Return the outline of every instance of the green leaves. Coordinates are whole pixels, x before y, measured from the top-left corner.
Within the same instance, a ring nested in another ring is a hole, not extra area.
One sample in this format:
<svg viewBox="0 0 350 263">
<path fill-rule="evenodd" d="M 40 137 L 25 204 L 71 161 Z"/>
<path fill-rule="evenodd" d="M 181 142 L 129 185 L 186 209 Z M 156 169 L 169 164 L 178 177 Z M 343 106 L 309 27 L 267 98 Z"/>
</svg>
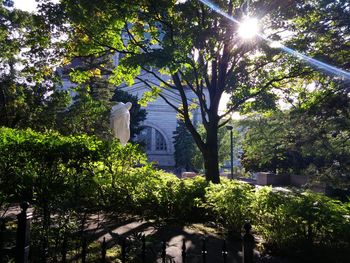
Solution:
<svg viewBox="0 0 350 263">
<path fill-rule="evenodd" d="M 0 188 L 5 193 L 14 194 L 14 198 L 19 201 L 23 198 L 30 199 L 34 199 L 40 202 L 44 197 L 49 202 L 65 204 L 69 196 L 74 195 L 74 188 L 78 187 L 83 191 L 88 191 L 83 193 L 83 199 L 92 197 L 91 201 L 98 202 L 94 198 L 93 194 L 95 190 L 89 194 L 88 190 L 92 187 L 97 187 L 94 182 L 94 174 L 106 176 L 106 178 L 122 171 L 126 171 L 135 165 L 145 162 L 145 158 L 138 150 L 136 146 L 129 145 L 124 148 L 116 142 L 111 143 L 99 140 L 95 137 L 91 137 L 86 135 L 68 136 L 63 136 L 56 132 L 37 133 L 31 130 L 22 131 L 5 128 L 0 128 L 0 174 L 2 174 L 0 181 Z M 45 188 L 47 193 L 42 193 Z M 40 207 L 40 203 L 34 203 Z M 13 186 L 8 189 L 8 185 Z"/>
<path fill-rule="evenodd" d="M 194 165 L 192 163 L 192 158 L 194 157 L 195 151 L 196 146 L 191 135 L 186 128 L 184 122 L 178 120 L 176 129 L 173 134 L 174 134 L 173 139 L 174 137 L 174 146 L 175 150 L 174 154 L 175 162 L 176 167 L 186 169 L 186 171 L 190 171 L 190 170 L 194 169 Z"/>
<path fill-rule="evenodd" d="M 194 103 L 184 105 L 195 96 L 200 105 L 201 115 L 207 117 L 205 129 L 216 129 L 223 116 L 229 116 L 230 111 L 220 117 L 218 111 L 218 105 L 221 97 L 224 92 L 231 96 L 228 111 L 238 110 L 244 113 L 272 111 L 278 109 L 278 99 L 285 99 L 290 105 L 298 98 L 304 98 L 304 102 L 314 99 L 294 87 L 306 85 L 318 80 L 326 82 L 325 86 L 332 85 L 329 80 L 340 81 L 317 72 L 323 70 L 318 68 L 314 71 L 312 67 L 277 49 L 272 49 L 265 40 L 257 38 L 244 42 L 237 33 L 237 25 L 205 5 L 195 0 L 189 0 L 182 3 L 175 1 L 114 1 L 110 0 L 92 1 L 79 0 L 75 1 L 62 0 L 53 13 L 52 4 L 43 5 L 41 13 L 46 24 L 48 20 L 60 27 L 69 37 L 64 46 L 68 58 L 80 57 L 99 58 L 119 53 L 118 65 L 113 64 L 101 72 L 101 76 L 109 74 L 109 85 L 134 85 L 136 77 L 140 77 L 141 71 L 152 74 L 165 73 L 169 78 L 157 78 L 157 89 L 153 80 L 145 77 L 142 81 L 153 90 L 145 93 L 139 104 L 145 106 L 159 94 L 161 89 L 166 89 L 169 84 L 177 91 L 192 90 L 191 98 L 187 97 L 187 92 L 182 96 L 183 106 L 179 111 L 189 112 L 195 107 Z M 349 5 L 347 0 L 331 1 L 326 0 L 318 1 L 253 1 L 247 10 L 246 1 L 216 1 L 217 6 L 240 21 L 246 12 L 258 18 L 261 24 L 262 34 L 270 34 L 269 38 L 280 41 L 292 48 L 325 62 L 347 69 L 348 65 L 349 49 L 348 41 L 349 37 Z M 283 142 L 275 146 L 277 150 L 276 156 L 266 155 L 262 163 L 267 164 L 271 158 L 284 163 L 279 166 L 284 167 L 286 162 L 299 157 L 298 150 L 293 149 L 287 155 L 282 152 Z M 71 72 L 72 79 L 79 85 L 100 77 L 88 69 L 84 73 Z M 213 144 L 216 152 L 217 141 L 203 141 L 194 126 L 191 131 L 201 149 Z M 94 108 L 84 116 L 97 116 L 105 119 L 106 115 L 94 113 L 103 111 L 92 102 L 93 94 L 91 98 L 85 97 L 87 104 Z M 42 33 L 37 39 L 42 46 L 47 45 L 49 36 Z M 87 118 L 85 130 L 91 133 L 91 119 Z M 190 123 L 191 113 L 180 116 Z M 85 86 L 85 91 L 92 93 L 93 87 L 89 82 L 90 91 Z M 42 80 L 43 76 L 39 74 L 33 79 Z M 214 177 L 218 178 L 218 174 L 212 175 L 207 174 L 208 178 Z M 13 49 L 18 51 L 19 47 L 14 44 Z M 52 13 L 56 19 L 52 19 Z"/>
<path fill-rule="evenodd" d="M 350 230 L 347 226 L 347 214 L 346 205 L 317 193 L 311 192 L 302 192 L 290 190 L 281 191 L 265 187 L 256 191 L 255 200 L 252 204 L 252 211 L 256 221 L 256 229 L 261 233 L 265 240 L 279 250 L 298 248 L 304 245 L 312 243 L 315 245 L 320 244 L 330 247 L 338 245 L 344 240 L 345 234 Z"/>
<path fill-rule="evenodd" d="M 149 91 L 145 91 L 142 95 L 142 97 L 138 102 L 141 106 L 146 107 L 148 103 L 153 101 L 157 99 L 159 95 L 162 91 L 161 88 L 157 87 L 158 86 L 153 86 L 151 90 Z"/>
<path fill-rule="evenodd" d="M 253 197 L 253 188 L 248 184 L 241 182 L 230 180 L 222 180 L 222 184 L 211 184 L 206 190 L 206 205 L 211 210 L 216 213 L 219 218 L 219 222 L 226 226 L 228 231 L 232 231 L 237 234 L 239 233 L 244 223 L 247 219 L 251 218 L 250 209 L 250 205 L 252 201 Z"/>
<path fill-rule="evenodd" d="M 134 83 L 134 79 L 139 73 L 140 75 L 140 70 L 141 70 L 139 66 L 134 67 L 127 65 L 121 64 L 121 65 L 117 67 L 112 70 L 112 73 L 109 78 L 109 82 L 112 84 L 117 86 L 122 84 L 124 82 L 129 86 L 133 85 Z"/>
<path fill-rule="evenodd" d="M 87 82 L 91 78 L 95 76 L 101 76 L 101 73 L 99 69 L 84 71 L 72 69 L 72 70 L 69 75 L 70 75 L 71 81 L 76 83 L 79 84 L 83 84 Z"/>
<path fill-rule="evenodd" d="M 350 165 L 348 160 L 350 155 L 349 134 L 349 99 L 342 90 L 336 92 L 331 87 L 329 91 L 322 91 L 306 92 L 299 101 L 294 101 L 295 105 L 299 104 L 299 108 L 283 112 L 276 112 L 266 116 L 257 116 L 247 124 L 248 130 L 245 136 L 243 149 L 244 149 L 243 163 L 246 168 L 256 171 L 262 170 L 283 173 L 288 173 L 301 174 L 305 176 L 309 176 L 311 180 L 320 180 L 328 184 L 333 184 L 342 187 L 347 187 L 350 183 L 349 173 Z"/>
<path fill-rule="evenodd" d="M 245 220 L 251 220 L 256 233 L 263 238 L 265 244 L 281 250 L 292 249 L 292 253 L 303 249 L 309 243 L 323 248 L 348 247 L 350 230 L 349 203 L 341 203 L 317 193 L 299 190 L 275 189 L 268 187 L 255 188 L 246 183 L 224 179 L 221 184 L 208 184 L 201 175 L 193 179 L 179 179 L 174 175 L 155 170 L 151 165 L 147 164 L 145 155 L 141 153 L 136 145 L 128 144 L 123 148 L 117 141 L 107 142 L 87 135 L 71 136 L 63 136 L 55 132 L 38 133 L 31 130 L 23 131 L 0 127 L 0 205 L 6 202 L 14 202 L 29 200 L 34 207 L 37 219 L 34 224 L 41 224 L 45 230 L 45 219 L 52 223 L 45 233 L 50 234 L 61 226 L 78 221 L 79 216 L 86 218 L 87 214 L 99 211 L 129 214 L 157 220 L 172 218 L 189 222 L 193 220 L 202 222 L 213 221 L 240 236 L 240 230 Z"/>
<path fill-rule="evenodd" d="M 54 26 L 51 27 L 44 18 L 38 14 L 34 14 L 4 6 L 5 2 L 1 2 L 0 7 L 0 14 L 1 18 L 0 25 L 0 88 L 1 92 L 0 99 L 0 125 L 19 128 L 28 127 L 39 130 L 50 129 L 56 127 L 57 121 L 57 113 L 70 103 L 69 102 L 65 92 L 56 90 L 60 84 L 55 68 L 58 64 L 60 51 L 58 41 L 54 43 L 53 36 Z M 54 36 L 59 38 L 59 34 Z"/>
<path fill-rule="evenodd" d="M 222 183 L 217 185 L 211 184 L 206 188 L 206 201 L 204 205 L 208 210 L 214 212 L 213 218 L 238 236 L 239 235 L 245 220 L 252 220 L 253 227 L 264 240 L 266 247 L 294 254 L 296 249 L 301 251 L 306 244 L 330 248 L 344 245 L 345 247 L 349 245 L 346 237 L 349 233 L 350 229 L 348 225 L 349 217 L 348 203 L 343 204 L 338 201 L 330 199 L 321 194 L 308 191 L 304 192 L 299 190 L 281 189 L 274 189 L 270 187 L 253 188 L 248 184 L 235 181 L 222 180 Z"/>
</svg>

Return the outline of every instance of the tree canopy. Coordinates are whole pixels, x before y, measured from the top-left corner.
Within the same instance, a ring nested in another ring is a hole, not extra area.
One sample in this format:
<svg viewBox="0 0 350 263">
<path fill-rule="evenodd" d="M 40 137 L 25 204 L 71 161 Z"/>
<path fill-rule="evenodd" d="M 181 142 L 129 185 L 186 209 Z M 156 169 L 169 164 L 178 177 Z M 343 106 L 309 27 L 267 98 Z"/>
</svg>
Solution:
<svg viewBox="0 0 350 263">
<path fill-rule="evenodd" d="M 59 47 L 52 42 L 53 35 L 51 31 L 51 25 L 47 23 L 44 16 L 33 14 L 12 8 L 12 1 L 0 1 L 0 115 L 0 125 L 19 128 L 30 127 L 43 130 L 57 127 L 57 113 L 65 108 L 68 104 L 70 99 L 67 93 L 56 88 L 60 85 L 60 80 L 55 71 L 58 56 L 61 51 Z"/>
<path fill-rule="evenodd" d="M 295 82 L 292 87 L 283 94 L 284 101 L 289 107 L 288 112 L 279 112 L 254 120 L 250 125 L 252 126 L 246 137 L 245 148 L 244 164 L 254 170 L 260 169 L 309 175 L 315 179 L 339 186 L 349 186 L 349 165 L 348 161 L 350 136 L 348 132 L 350 128 L 349 117 L 349 79 L 335 75 L 323 75 L 324 69 L 315 67 L 311 69 L 311 74 Z M 284 10 L 284 16 L 286 23 L 284 32 L 288 32 L 290 36 L 283 39 L 281 32 L 274 35 L 275 39 L 280 40 L 285 44 L 323 62 L 337 67 L 343 70 L 350 70 L 349 64 L 350 48 L 348 40 L 350 36 L 350 5 L 348 1 L 325 1 L 296 1 L 295 10 Z M 274 25 L 276 29 L 280 25 Z"/>
<path fill-rule="evenodd" d="M 144 0 L 133 3 L 129 1 L 113 1 L 103 0 L 95 2 L 81 0 L 73 1 L 63 0 L 57 5 L 43 0 L 39 11 L 45 25 L 51 24 L 49 33 L 61 31 L 66 37 L 63 41 L 66 59 L 70 60 L 76 57 L 85 58 L 95 58 L 97 62 L 94 68 L 74 72 L 74 78 L 86 86 L 91 78 L 108 71 L 110 85 L 118 85 L 124 82 L 131 86 L 135 80 L 143 82 L 151 91 L 145 95 L 152 97 L 159 95 L 175 110 L 184 122 L 203 156 L 206 178 L 214 182 L 219 182 L 218 130 L 229 121 L 232 112 L 237 111 L 245 113 L 278 109 L 280 96 L 291 104 L 313 84 L 332 91 L 343 90 L 347 93 L 345 82 L 340 78 L 323 74 L 322 70 L 291 55 L 270 46 L 270 42 L 256 36 L 248 40 L 242 38 L 238 33 L 239 23 L 234 23 L 227 17 L 231 16 L 240 22 L 247 17 L 255 17 L 259 20 L 261 34 L 272 40 L 276 40 L 308 55 L 347 70 L 349 25 L 348 21 L 349 5 L 345 0 L 335 2 L 323 1 L 267 1 L 219 0 L 214 3 L 226 16 L 215 11 L 212 4 L 206 5 L 197 0 L 179 1 L 162 1 Z M 193 109 L 199 109 L 205 132 L 204 138 L 192 122 L 191 113 Z M 182 102 L 178 106 L 161 94 L 167 90 L 178 92 Z M 112 68 L 109 63 L 105 63 L 99 58 L 108 57 L 116 53 L 120 53 L 118 66 Z M 219 113 L 219 105 L 224 93 L 230 96 L 226 111 Z M 91 90 L 82 90 L 82 94 L 92 94 Z M 141 73 L 153 78 L 142 77 Z"/>
<path fill-rule="evenodd" d="M 277 95 L 271 89 L 283 89 L 290 80 L 306 74 L 311 70 L 293 62 L 293 67 L 286 66 L 291 59 L 287 56 L 282 56 L 281 52 L 270 48 L 267 43 L 256 38 L 249 41 L 242 40 L 236 31 L 238 26 L 198 1 L 188 1 L 183 2 L 171 1 L 141 1 L 131 4 L 121 1 L 100 1 L 96 3 L 84 1 L 61 1 L 72 26 L 72 40 L 69 46 L 73 54 L 100 56 L 107 53 L 119 52 L 124 56 L 110 78 L 115 85 L 124 81 L 131 85 L 136 78 L 166 100 L 161 91 L 165 89 L 175 90 L 181 96 L 182 105 L 175 105 L 167 101 L 182 117 L 188 130 L 192 135 L 204 158 L 207 179 L 215 182 L 219 182 L 217 133 L 219 128 L 225 124 L 231 112 L 237 110 L 248 111 L 252 109 L 260 110 L 276 106 Z M 279 11 L 289 9 L 290 5 L 273 1 L 255 1 L 248 11 L 244 1 L 217 1 L 217 5 L 226 13 L 242 20 L 247 14 L 259 17 L 264 27 L 268 28 L 284 18 Z M 199 107 L 206 132 L 206 136 L 203 140 L 191 121 L 191 109 Z M 218 114 L 218 106 L 225 91 L 231 98 L 226 113 Z M 153 76 L 159 81 L 158 86 L 138 76 L 141 70 Z M 187 97 L 186 89 L 191 91 L 195 96 L 194 102 Z"/>
</svg>

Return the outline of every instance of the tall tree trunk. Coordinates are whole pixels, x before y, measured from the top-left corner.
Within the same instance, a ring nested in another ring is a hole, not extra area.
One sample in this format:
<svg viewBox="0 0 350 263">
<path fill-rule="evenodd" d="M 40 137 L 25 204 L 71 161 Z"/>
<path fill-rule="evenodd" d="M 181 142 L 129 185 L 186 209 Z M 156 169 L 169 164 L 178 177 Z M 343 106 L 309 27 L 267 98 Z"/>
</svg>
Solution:
<svg viewBox="0 0 350 263">
<path fill-rule="evenodd" d="M 213 149 L 208 149 L 207 153 L 205 155 L 204 160 L 205 172 L 206 180 L 215 183 L 220 183 L 219 169 L 218 164 L 218 156 L 217 152 L 212 150 Z"/>
<path fill-rule="evenodd" d="M 205 172 L 206 180 L 215 183 L 220 183 L 219 165 L 218 152 L 218 130 L 217 125 L 211 127 L 211 129 L 207 130 L 207 142 L 205 151 L 203 153 L 204 164 L 205 168 Z"/>
</svg>

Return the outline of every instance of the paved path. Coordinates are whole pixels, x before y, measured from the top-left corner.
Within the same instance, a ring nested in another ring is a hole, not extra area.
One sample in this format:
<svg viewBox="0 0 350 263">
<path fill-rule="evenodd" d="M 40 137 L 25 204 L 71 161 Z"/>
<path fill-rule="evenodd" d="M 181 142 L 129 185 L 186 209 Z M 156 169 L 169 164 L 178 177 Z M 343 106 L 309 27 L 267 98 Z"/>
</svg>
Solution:
<svg viewBox="0 0 350 263">
<path fill-rule="evenodd" d="M 134 218 L 118 223 L 118 220 L 113 220 L 105 218 L 99 218 L 95 217 L 90 223 L 89 228 L 95 234 L 97 238 L 101 243 L 104 237 L 108 243 L 121 243 L 122 238 L 126 237 L 133 240 L 140 245 L 140 238 L 143 233 L 146 237 L 147 257 L 150 262 L 161 262 L 161 242 L 165 241 L 167 245 L 167 262 L 182 262 L 182 252 L 181 248 L 184 240 L 186 245 L 187 261 L 193 263 L 202 262 L 202 252 L 203 238 L 205 238 L 207 251 L 206 262 L 209 263 L 223 262 L 222 252 L 223 240 L 223 235 L 217 229 L 199 224 L 194 224 L 185 226 L 183 225 L 172 223 L 164 225 L 142 220 L 138 220 Z M 226 262 L 236 263 L 241 262 L 240 252 L 241 248 L 241 244 L 239 240 L 235 241 L 229 240 L 226 243 L 228 253 Z M 96 229 L 96 224 L 100 226 Z"/>
<path fill-rule="evenodd" d="M 203 238 L 206 238 L 206 248 L 207 250 L 206 263 L 216 263 L 223 262 L 222 251 L 224 236 L 217 228 L 207 226 L 200 224 L 182 225 L 178 223 L 171 223 L 163 224 L 152 221 L 147 221 L 132 217 L 119 217 L 106 216 L 103 214 L 95 214 L 88 219 L 87 230 L 93 240 L 98 240 L 100 243 L 105 238 L 109 247 L 121 242 L 122 238 L 127 238 L 131 240 L 130 244 L 137 244 L 137 249 L 141 248 L 141 236 L 143 233 L 146 237 L 147 257 L 147 262 L 161 262 L 161 242 L 165 241 L 167 245 L 167 262 L 182 262 L 182 252 L 181 248 L 184 240 L 186 245 L 186 262 L 196 263 L 203 262 L 202 257 L 202 250 Z M 237 240 L 227 240 L 226 247 L 228 252 L 227 257 L 227 263 L 241 263 L 241 242 L 238 238 Z M 261 259 L 256 251 L 256 262 L 268 262 L 270 263 L 277 262 L 289 263 L 293 261 L 269 258 Z M 7 211 L 6 215 L 15 219 L 20 210 L 18 206 L 13 206 Z"/>
</svg>

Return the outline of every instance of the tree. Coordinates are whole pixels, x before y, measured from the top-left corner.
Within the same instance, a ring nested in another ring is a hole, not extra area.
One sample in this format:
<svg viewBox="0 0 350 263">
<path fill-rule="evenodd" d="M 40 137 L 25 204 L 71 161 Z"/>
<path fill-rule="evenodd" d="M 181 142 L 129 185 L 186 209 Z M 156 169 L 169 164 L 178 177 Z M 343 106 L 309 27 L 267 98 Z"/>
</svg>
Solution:
<svg viewBox="0 0 350 263">
<path fill-rule="evenodd" d="M 230 133 L 226 127 L 221 127 L 218 132 L 218 147 L 219 145 L 218 155 L 219 165 L 222 166 L 228 161 L 230 160 L 231 156 L 231 146 Z M 240 122 L 232 121 L 230 123 L 233 127 L 233 158 L 236 159 L 240 158 L 240 153 L 242 146 L 242 137 L 244 133 L 240 126 Z M 194 151 L 192 158 L 193 165 L 199 170 L 203 169 L 204 163 L 200 150 L 195 146 Z M 201 134 L 202 138 L 206 137 L 205 133 L 205 129 L 203 125 L 199 125 L 197 129 L 200 134 Z"/>
<path fill-rule="evenodd" d="M 302 144 L 300 140 L 302 136 L 301 134 L 305 133 L 305 126 L 301 123 L 291 117 L 288 113 L 279 112 L 277 113 L 273 113 L 266 116 L 256 116 L 245 123 L 249 127 L 244 140 L 243 148 L 244 152 L 242 160 L 244 167 L 249 170 L 256 171 L 271 171 L 277 173 L 295 173 L 300 174 L 301 170 L 306 168 L 301 148 Z"/>
<path fill-rule="evenodd" d="M 107 55 L 99 57 L 92 56 L 80 57 L 75 57 L 70 59 L 71 63 L 67 65 L 61 70 L 63 75 L 68 75 L 75 86 L 67 88 L 74 91 L 73 103 L 68 108 L 61 116 L 61 132 L 68 134 L 74 134 L 85 133 L 91 135 L 96 135 L 101 138 L 108 138 L 110 134 L 109 115 L 110 109 L 112 105 L 111 100 L 114 88 L 113 85 L 109 84 L 104 72 L 100 67 L 101 63 L 107 66 L 105 67 L 110 67 L 112 60 L 110 56 Z M 84 72 L 84 74 L 79 73 Z"/>
<path fill-rule="evenodd" d="M 238 25 L 197 0 L 179 1 L 140 1 L 131 4 L 127 1 L 111 1 L 105 0 L 94 3 L 82 1 L 61 1 L 72 28 L 73 40 L 70 45 L 71 50 L 85 54 L 99 54 L 118 52 L 124 55 L 111 78 L 116 84 L 124 81 L 128 84 L 132 84 L 134 79 L 141 81 L 155 93 L 162 97 L 180 114 L 200 151 L 203 156 L 207 179 L 214 182 L 219 182 L 218 158 L 218 129 L 225 125 L 231 112 L 239 110 L 245 112 L 275 108 L 278 94 L 289 88 L 287 83 L 300 79 L 314 72 L 311 68 L 306 66 L 291 56 L 284 55 L 281 50 L 270 48 L 267 42 L 257 37 L 249 41 L 244 41 L 237 33 Z M 255 1 L 248 7 L 245 1 L 216 1 L 217 8 L 239 20 L 243 20 L 246 15 L 258 17 L 263 31 L 267 32 L 270 38 L 278 41 L 281 37 L 281 31 L 289 30 L 298 33 L 299 28 L 313 29 L 307 25 L 307 18 L 312 18 L 312 26 L 316 25 L 317 17 L 308 16 L 309 13 L 328 12 L 324 8 L 317 11 L 318 4 L 313 1 Z M 191 121 L 191 109 L 199 107 L 207 136 L 202 138 Z M 181 97 L 182 103 L 178 105 L 173 104 L 162 95 L 163 90 L 176 91 Z M 226 113 L 218 114 L 218 106 L 224 92 L 229 94 L 231 98 Z M 158 84 L 139 76 L 141 70 L 157 79 Z M 196 102 L 190 102 L 184 89 L 190 89 L 196 97 Z M 298 20 L 298 13 L 305 8 L 312 9 L 311 12 L 302 12 L 304 20 Z M 302 39 L 296 34 L 292 34 L 288 39 Z M 336 25 L 338 30 L 334 35 L 341 34 L 341 25 Z M 304 42 L 302 47 L 309 48 L 308 42 Z M 346 7 L 345 1 L 341 1 L 340 7 Z M 319 20 L 322 25 L 325 20 Z M 321 1 L 324 5 L 328 1 Z"/>
<path fill-rule="evenodd" d="M 0 76 L 0 125 L 19 128 L 30 127 L 37 130 L 52 129 L 57 128 L 57 114 L 65 108 L 69 102 L 69 97 L 67 92 L 59 91 L 60 81 L 54 69 L 57 56 L 56 51 L 52 51 L 54 46 L 50 32 L 50 28 L 43 17 L 33 14 L 12 8 L 12 1 L 0 1 L 0 67 L 1 71 Z"/>
<path fill-rule="evenodd" d="M 62 69 L 62 75 L 69 75 L 70 79 L 76 86 L 70 87 L 74 92 L 73 102 L 61 116 L 61 126 L 60 131 L 66 134 L 72 134 L 85 133 L 91 135 L 96 135 L 101 138 L 110 138 L 110 112 L 113 101 L 124 102 L 130 101 L 133 105 L 130 111 L 131 116 L 130 129 L 132 140 L 142 129 L 141 122 L 145 120 L 146 116 L 146 111 L 142 109 L 137 103 L 137 97 L 131 95 L 109 83 L 107 76 L 113 66 L 113 61 L 111 55 L 79 57 L 70 58 L 71 63 Z"/>
<path fill-rule="evenodd" d="M 179 168 L 183 168 L 187 171 L 193 170 L 195 169 L 193 163 L 192 159 L 193 159 L 195 152 L 195 144 L 191 135 L 186 128 L 184 123 L 182 121 L 178 121 L 177 124 L 176 130 L 174 132 L 174 146 L 175 150 L 174 154 L 175 162 L 175 166 Z"/>
<path fill-rule="evenodd" d="M 174 133 L 174 137 L 175 154 L 174 152 L 176 166 L 184 168 L 188 171 L 189 170 L 202 170 L 204 166 L 204 162 L 200 151 L 194 142 L 193 138 L 186 128 L 184 123 L 178 120 L 178 125 Z M 225 164 L 231 157 L 231 148 L 230 133 L 225 127 L 221 127 L 218 132 L 219 158 L 219 165 L 221 166 Z M 233 158 L 238 160 L 242 146 L 243 132 L 242 128 L 239 122 L 231 122 L 230 124 L 234 126 L 233 135 Z M 197 129 L 202 138 L 206 137 L 205 133 L 205 129 L 202 124 L 197 124 Z"/>
<path fill-rule="evenodd" d="M 188 1 L 181 3 L 174 1 L 140 1 L 131 5 L 126 1 L 104 1 L 94 3 L 83 1 L 62 1 L 75 34 L 80 36 L 78 41 L 71 42 L 72 49 L 86 54 L 94 53 L 118 52 L 124 54 L 111 79 L 118 83 L 125 81 L 132 85 L 132 80 L 136 78 L 162 97 L 180 114 L 203 156 L 207 181 L 219 182 L 218 155 L 218 129 L 226 124 L 226 119 L 232 111 L 254 107 L 264 108 L 273 107 L 276 96 L 270 90 L 277 86 L 282 88 L 283 82 L 306 73 L 298 66 L 289 69 L 281 65 L 290 58 L 282 58 L 278 51 L 271 50 L 267 44 L 256 39 L 246 43 L 237 35 L 237 25 L 212 10 L 198 1 Z M 195 104 L 189 102 L 185 92 L 186 88 L 191 90 L 196 97 L 206 132 L 206 136 L 203 140 L 191 120 L 191 111 Z M 243 1 L 219 1 L 218 6 L 230 15 L 240 19 L 245 15 Z M 180 94 L 182 101 L 180 106 L 172 104 L 161 93 L 162 89 L 174 90 Z M 232 96 L 227 112 L 219 115 L 218 107 L 224 91 Z M 138 76 L 141 70 L 156 78 L 160 84 L 158 85 Z M 264 17 L 267 22 L 278 19 L 273 11 L 286 6 L 282 3 Z M 165 74 L 170 78 L 162 78 L 154 68 Z M 252 15 L 257 14 L 255 7 L 250 7 Z M 258 1 L 258 6 L 267 1 Z"/>
<path fill-rule="evenodd" d="M 295 1 L 294 8 L 282 11 L 282 15 L 287 22 L 283 33 L 276 30 L 272 37 L 281 42 L 294 49 L 322 62 L 322 66 L 314 67 L 312 77 L 307 78 L 306 82 L 313 82 L 317 88 L 321 88 L 332 93 L 344 92 L 344 95 L 349 94 L 349 87 L 350 79 L 349 74 L 350 68 L 350 64 L 348 59 L 350 55 L 350 48 L 348 40 L 350 36 L 350 4 L 348 0 L 332 1 L 325 0 L 315 1 Z M 279 27 L 278 23 L 274 23 L 272 28 L 276 29 Z M 348 77 L 346 77 L 339 71 L 347 72 Z M 283 37 L 284 33 L 288 32 L 289 37 Z M 327 69 L 328 66 L 335 66 L 336 68 Z M 325 91 L 325 96 L 329 93 Z"/>
<path fill-rule="evenodd" d="M 288 44 L 300 51 L 307 52 L 308 55 L 321 61 L 346 70 L 350 69 L 350 64 L 348 59 L 350 51 L 348 40 L 350 33 L 350 4 L 348 0 L 330 1 L 326 0 L 312 1 L 301 1 L 297 0 L 293 11 L 289 10 L 284 12 L 285 18 L 292 21 L 285 28 L 298 35 L 286 41 Z M 294 16 L 296 12 L 299 16 Z"/>
<path fill-rule="evenodd" d="M 350 125 L 348 121 L 349 117 L 349 78 L 336 76 L 340 72 L 336 69 L 331 69 L 335 76 L 322 74 L 326 69 L 321 67 L 313 71 L 311 76 L 302 80 L 285 94 L 285 103 L 289 104 L 291 108 L 288 112 L 274 114 L 249 124 L 254 127 L 249 131 L 246 138 L 244 163 L 252 169 L 278 170 L 285 172 L 308 174 L 327 183 L 339 185 L 349 185 L 349 133 Z M 285 31 L 289 31 L 290 37 L 283 39 L 282 34 L 277 32 L 274 34 L 274 38 L 291 47 L 323 62 L 337 67 L 341 70 L 349 71 L 350 67 L 349 61 L 350 49 L 348 42 L 350 35 L 350 2 L 345 0 L 335 1 L 319 0 L 321 1 L 295 1 L 295 8 L 282 11 L 282 15 L 288 23 L 285 23 Z M 276 29 L 281 26 L 276 22 L 272 27 Z"/>
<path fill-rule="evenodd" d="M 288 111 L 275 113 L 262 117 L 257 118 L 248 122 L 249 129 L 244 140 L 244 154 L 243 163 L 246 168 L 256 171 L 267 170 L 279 173 L 287 173 L 311 176 L 315 180 L 342 187 L 350 185 L 350 165 L 349 161 L 350 155 L 350 145 L 349 98 L 343 91 L 339 92 L 329 91 L 314 91 L 308 94 L 309 98 L 305 104 L 301 102 L 298 108 L 294 108 Z"/>
</svg>

